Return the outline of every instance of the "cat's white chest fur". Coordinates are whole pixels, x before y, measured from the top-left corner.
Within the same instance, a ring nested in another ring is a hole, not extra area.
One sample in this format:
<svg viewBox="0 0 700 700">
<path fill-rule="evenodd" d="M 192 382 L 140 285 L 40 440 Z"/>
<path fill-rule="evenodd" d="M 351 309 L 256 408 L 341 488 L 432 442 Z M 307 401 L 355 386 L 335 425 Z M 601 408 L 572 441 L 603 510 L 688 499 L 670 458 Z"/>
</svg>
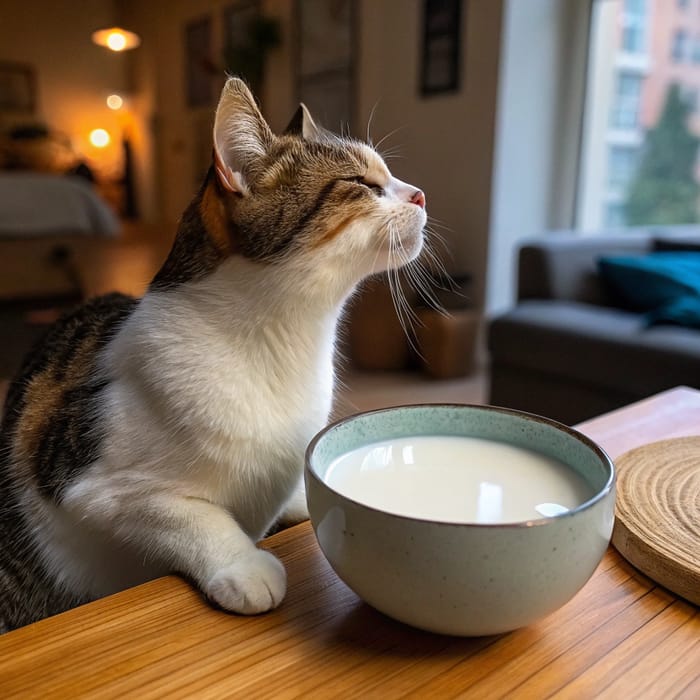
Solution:
<svg viewBox="0 0 700 700">
<path fill-rule="evenodd" d="M 314 309 L 311 303 L 298 305 L 280 295 L 278 290 L 259 287 L 245 274 L 251 270 L 248 263 L 234 262 L 205 280 L 147 296 L 105 353 L 104 359 L 114 379 L 109 395 L 109 438 L 98 470 L 105 474 L 127 463 L 132 471 L 144 463 L 144 478 L 174 483 L 191 498 L 200 498 L 225 507 L 251 536 L 261 536 L 301 478 L 304 449 L 314 434 L 326 424 L 331 406 L 333 386 L 333 347 L 338 310 Z"/>
<path fill-rule="evenodd" d="M 101 354 L 99 371 L 109 377 L 100 418 L 105 434 L 100 455 L 83 477 L 65 489 L 61 518 L 47 515 L 53 530 L 68 533 L 46 548 L 50 568 L 68 573 L 74 585 L 86 585 L 93 598 L 169 571 L 187 571 L 209 595 L 227 609 L 257 612 L 280 602 L 286 581 L 281 564 L 268 553 L 253 546 L 291 501 L 295 512 L 302 515 L 306 504 L 300 486 L 306 444 L 327 422 L 332 400 L 335 329 L 342 304 L 352 286 L 331 291 L 307 277 L 307 289 L 294 271 L 263 267 L 241 258 L 231 258 L 204 279 L 153 293 L 149 292 Z M 238 577 L 252 568 L 267 584 L 242 584 Z M 90 536 L 89 548 L 71 535 L 73 527 Z M 116 537 L 114 550 L 102 540 L 104 530 Z M 86 559 L 88 549 L 100 554 Z"/>
</svg>

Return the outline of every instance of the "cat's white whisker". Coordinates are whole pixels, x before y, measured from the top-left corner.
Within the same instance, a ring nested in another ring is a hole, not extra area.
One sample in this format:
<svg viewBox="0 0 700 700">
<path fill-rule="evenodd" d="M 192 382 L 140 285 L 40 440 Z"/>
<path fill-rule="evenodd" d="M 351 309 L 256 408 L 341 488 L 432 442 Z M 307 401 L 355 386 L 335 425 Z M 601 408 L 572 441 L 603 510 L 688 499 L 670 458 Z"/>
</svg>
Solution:
<svg viewBox="0 0 700 700">
<path fill-rule="evenodd" d="M 431 242 L 437 243 L 442 247 L 447 247 L 447 240 L 446 236 L 432 226 L 431 222 L 428 222 L 425 229 L 430 235 Z"/>
<path fill-rule="evenodd" d="M 377 142 L 374 147 L 377 152 L 380 152 L 381 146 L 384 142 L 399 132 L 407 128 L 407 125 L 402 125 L 389 132 Z"/>
<path fill-rule="evenodd" d="M 388 158 L 405 158 L 401 152 L 401 145 L 397 145 L 384 150 L 382 150 L 381 153 L 382 158 L 386 160 Z"/>
<path fill-rule="evenodd" d="M 446 230 L 451 232 L 454 230 L 445 224 L 445 222 L 431 215 L 428 215 L 427 220 L 428 220 L 428 224 L 432 224 L 438 227 Z"/>
<path fill-rule="evenodd" d="M 443 259 L 445 256 L 454 261 L 454 257 L 451 252 L 447 247 L 446 241 L 439 235 L 428 228 L 425 228 L 429 235 L 426 238 L 426 243 L 422 252 L 436 270 L 438 272 L 443 273 L 444 277 L 449 277 Z"/>
<path fill-rule="evenodd" d="M 371 137 L 371 127 L 372 121 L 379 104 L 379 99 L 374 104 L 370 111 L 367 124 L 366 131 L 366 141 L 370 146 L 374 147 Z"/>
<path fill-rule="evenodd" d="M 393 304 L 399 321 L 410 348 L 420 357 L 421 353 L 416 343 L 415 326 L 422 326 L 422 322 L 412 307 L 406 296 L 400 277 L 400 269 L 406 270 L 410 263 L 410 258 L 402 246 L 399 233 L 392 223 L 389 227 L 391 245 L 390 250 L 390 265 L 388 273 L 389 286 Z"/>
</svg>

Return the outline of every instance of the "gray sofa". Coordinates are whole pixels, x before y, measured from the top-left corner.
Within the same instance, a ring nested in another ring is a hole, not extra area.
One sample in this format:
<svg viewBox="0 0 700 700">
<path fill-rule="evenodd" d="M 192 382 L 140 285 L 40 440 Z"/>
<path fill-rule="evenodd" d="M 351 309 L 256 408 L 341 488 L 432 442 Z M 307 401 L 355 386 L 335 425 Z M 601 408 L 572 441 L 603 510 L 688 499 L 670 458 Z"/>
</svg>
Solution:
<svg viewBox="0 0 700 700">
<path fill-rule="evenodd" d="M 520 248 L 517 263 L 517 304 L 513 309 L 491 321 L 487 332 L 491 366 L 490 403 L 529 411 L 572 424 L 678 385 L 700 387 L 700 330 L 671 325 L 646 326 L 643 315 L 614 307 L 605 285 L 597 273 L 597 260 L 604 255 L 643 255 L 655 248 L 658 234 L 653 232 L 636 232 L 625 235 L 580 237 L 572 234 L 556 233 L 527 243 Z M 695 237 L 686 240 L 700 244 L 700 236 L 695 229 Z"/>
</svg>

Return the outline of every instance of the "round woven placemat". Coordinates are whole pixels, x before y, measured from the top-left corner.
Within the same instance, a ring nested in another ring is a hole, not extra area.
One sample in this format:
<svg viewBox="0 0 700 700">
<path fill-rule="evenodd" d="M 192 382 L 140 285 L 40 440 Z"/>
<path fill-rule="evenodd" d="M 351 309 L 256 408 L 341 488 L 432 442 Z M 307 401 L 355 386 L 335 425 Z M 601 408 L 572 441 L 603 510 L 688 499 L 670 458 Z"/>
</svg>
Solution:
<svg viewBox="0 0 700 700">
<path fill-rule="evenodd" d="M 617 476 L 616 520 L 612 538 L 613 545 L 629 562 L 659 584 L 700 606 L 700 435 L 657 442 L 629 451 L 616 461 Z"/>
</svg>

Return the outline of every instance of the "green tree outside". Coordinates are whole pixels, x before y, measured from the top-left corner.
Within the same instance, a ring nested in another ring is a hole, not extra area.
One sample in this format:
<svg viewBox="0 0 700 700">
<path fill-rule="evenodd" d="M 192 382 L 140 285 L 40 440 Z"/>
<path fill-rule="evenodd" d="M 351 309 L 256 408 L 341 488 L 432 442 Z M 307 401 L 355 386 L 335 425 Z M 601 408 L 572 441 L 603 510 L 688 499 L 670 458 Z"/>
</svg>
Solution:
<svg viewBox="0 0 700 700">
<path fill-rule="evenodd" d="M 684 99 L 679 85 L 673 83 L 668 91 L 663 111 L 658 124 L 648 132 L 640 163 L 628 190 L 624 207 L 626 222 L 629 226 L 687 224 L 699 222 L 698 207 L 700 188 L 695 178 L 696 156 L 700 139 L 690 131 L 687 124 L 693 107 Z"/>
</svg>

